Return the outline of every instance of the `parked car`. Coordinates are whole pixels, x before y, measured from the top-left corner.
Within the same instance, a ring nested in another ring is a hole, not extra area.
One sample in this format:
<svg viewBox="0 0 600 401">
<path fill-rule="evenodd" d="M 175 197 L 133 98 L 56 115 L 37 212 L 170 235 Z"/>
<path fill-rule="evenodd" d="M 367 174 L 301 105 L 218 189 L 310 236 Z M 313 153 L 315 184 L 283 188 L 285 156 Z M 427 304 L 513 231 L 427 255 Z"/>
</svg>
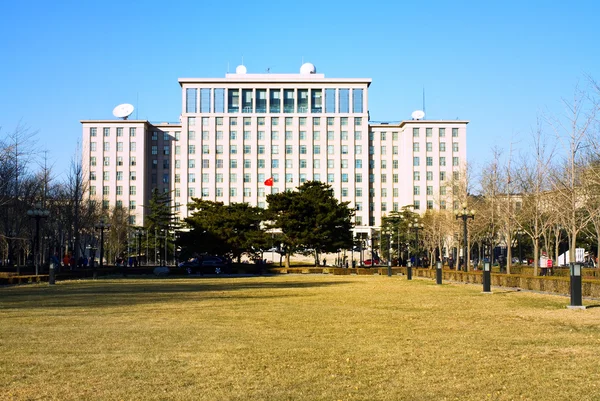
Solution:
<svg viewBox="0 0 600 401">
<path fill-rule="evenodd" d="M 363 262 L 365 266 L 375 266 L 380 264 L 380 259 L 376 258 L 374 259 L 368 259 Z"/>
<path fill-rule="evenodd" d="M 178 267 L 183 268 L 186 270 L 187 274 L 195 274 L 198 269 L 201 265 L 201 263 L 198 259 L 194 258 L 184 262 L 179 263 Z"/>
</svg>

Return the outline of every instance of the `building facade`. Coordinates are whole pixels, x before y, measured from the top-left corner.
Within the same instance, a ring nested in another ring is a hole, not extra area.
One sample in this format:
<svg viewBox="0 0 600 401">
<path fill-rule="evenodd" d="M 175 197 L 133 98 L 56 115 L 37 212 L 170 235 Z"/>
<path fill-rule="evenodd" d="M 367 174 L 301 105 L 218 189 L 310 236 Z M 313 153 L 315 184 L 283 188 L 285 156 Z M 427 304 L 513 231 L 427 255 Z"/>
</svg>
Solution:
<svg viewBox="0 0 600 401">
<path fill-rule="evenodd" d="M 144 209 L 154 188 L 172 193 L 172 203 L 181 219 L 188 215 L 187 205 L 193 197 L 226 203 L 243 202 L 267 208 L 266 195 L 293 189 L 307 181 L 314 180 L 329 183 L 339 201 L 348 201 L 356 210 L 356 231 L 366 230 L 379 225 L 386 214 L 407 205 L 419 210 L 446 208 L 446 182 L 460 173 L 466 160 L 466 121 L 411 120 L 383 123 L 369 123 L 368 98 L 369 78 L 337 79 L 318 74 L 311 63 L 302 66 L 299 74 L 248 74 L 243 66 L 224 78 L 180 78 L 182 113 L 178 124 L 157 124 L 136 120 L 83 120 L 83 165 L 89 173 L 89 195 L 101 201 L 104 207 L 119 205 L 129 208 L 132 224 L 143 225 Z M 271 178 L 272 186 L 264 185 Z"/>
</svg>

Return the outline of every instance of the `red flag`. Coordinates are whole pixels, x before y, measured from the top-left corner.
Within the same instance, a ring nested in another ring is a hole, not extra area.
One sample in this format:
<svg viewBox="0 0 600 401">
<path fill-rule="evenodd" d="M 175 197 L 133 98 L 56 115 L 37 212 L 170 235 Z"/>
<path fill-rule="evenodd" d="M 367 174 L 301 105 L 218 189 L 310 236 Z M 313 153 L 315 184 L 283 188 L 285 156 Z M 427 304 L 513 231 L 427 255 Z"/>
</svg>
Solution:
<svg viewBox="0 0 600 401">
<path fill-rule="evenodd" d="M 273 186 L 273 177 L 272 177 L 268 178 L 268 179 L 264 181 L 264 185 L 267 186 Z"/>
</svg>

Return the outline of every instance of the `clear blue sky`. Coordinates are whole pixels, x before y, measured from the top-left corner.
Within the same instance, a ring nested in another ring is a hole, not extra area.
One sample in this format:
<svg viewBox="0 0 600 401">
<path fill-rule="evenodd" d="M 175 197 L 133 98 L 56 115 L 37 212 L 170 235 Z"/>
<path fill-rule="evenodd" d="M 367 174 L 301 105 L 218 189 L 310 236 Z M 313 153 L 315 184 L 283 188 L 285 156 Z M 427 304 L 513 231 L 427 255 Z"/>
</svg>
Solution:
<svg viewBox="0 0 600 401">
<path fill-rule="evenodd" d="M 575 85 L 588 73 L 600 81 L 600 1 L 379 1 L 193 1 L 33 1 L 6 2 L 0 9 L 2 23 L 0 27 L 0 137 L 13 130 L 20 121 L 38 132 L 39 149 L 47 149 L 58 174 L 67 170 L 81 136 L 80 119 L 112 118 L 112 110 L 118 103 L 131 103 L 138 106 L 133 116 L 154 121 L 177 121 L 181 111 L 179 77 L 224 77 L 229 63 L 232 72 L 243 57 L 249 72 L 297 73 L 303 60 L 312 62 L 327 77 L 351 77 L 372 78 L 368 104 L 372 120 L 398 120 L 410 118 L 411 111 L 422 107 L 422 90 L 425 86 L 427 119 L 468 119 L 468 160 L 476 166 L 484 162 L 493 146 L 508 148 L 510 141 L 518 141 L 517 148 L 526 149 L 528 137 L 540 111 L 561 112 L 560 98 L 572 96 Z"/>
</svg>

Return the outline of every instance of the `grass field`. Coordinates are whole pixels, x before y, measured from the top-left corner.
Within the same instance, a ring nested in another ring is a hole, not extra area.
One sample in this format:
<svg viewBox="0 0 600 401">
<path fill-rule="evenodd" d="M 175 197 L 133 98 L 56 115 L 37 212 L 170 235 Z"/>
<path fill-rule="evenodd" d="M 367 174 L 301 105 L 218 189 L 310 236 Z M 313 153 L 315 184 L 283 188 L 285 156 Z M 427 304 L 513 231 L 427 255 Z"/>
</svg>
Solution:
<svg viewBox="0 0 600 401">
<path fill-rule="evenodd" d="M 600 400 L 600 309 L 566 310 L 569 298 L 497 289 L 491 294 L 482 294 L 480 285 L 435 285 L 433 281 L 381 276 L 294 275 L 271 277 L 233 278 L 125 279 L 61 282 L 51 288 L 46 284 L 0 288 L 0 400 L 468 400 Z"/>
</svg>

